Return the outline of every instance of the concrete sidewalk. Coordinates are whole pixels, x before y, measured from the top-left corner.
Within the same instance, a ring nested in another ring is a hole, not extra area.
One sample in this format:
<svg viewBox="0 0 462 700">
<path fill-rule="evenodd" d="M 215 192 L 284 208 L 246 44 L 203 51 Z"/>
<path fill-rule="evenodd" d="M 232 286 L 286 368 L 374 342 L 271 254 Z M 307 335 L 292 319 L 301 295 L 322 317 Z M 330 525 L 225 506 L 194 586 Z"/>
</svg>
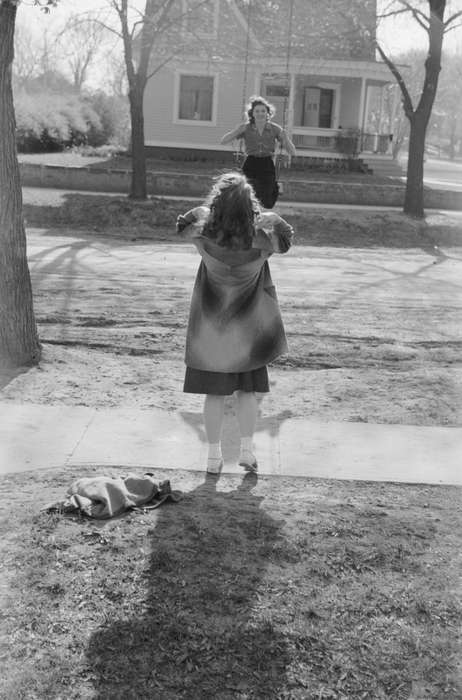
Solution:
<svg viewBox="0 0 462 700">
<path fill-rule="evenodd" d="M 100 467 L 121 466 L 128 468 L 161 468 L 203 470 L 206 457 L 206 445 L 201 414 L 163 411 L 159 409 L 141 410 L 133 408 L 101 409 L 78 407 L 0 403 L 0 474 L 92 464 Z M 257 426 L 255 442 L 260 474 L 396 482 L 462 485 L 462 428 L 425 427 L 342 422 L 323 423 L 300 419 L 286 419 L 282 421 L 264 420 L 264 429 Z M 239 441 L 235 418 L 230 416 L 225 419 L 223 438 L 224 473 L 243 473 L 237 464 Z"/>
</svg>

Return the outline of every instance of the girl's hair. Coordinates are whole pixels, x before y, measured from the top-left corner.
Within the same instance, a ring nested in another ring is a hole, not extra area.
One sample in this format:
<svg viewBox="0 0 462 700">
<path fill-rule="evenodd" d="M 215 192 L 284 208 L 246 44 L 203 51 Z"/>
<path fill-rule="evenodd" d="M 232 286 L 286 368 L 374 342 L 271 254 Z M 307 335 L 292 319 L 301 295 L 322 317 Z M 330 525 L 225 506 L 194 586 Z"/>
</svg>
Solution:
<svg viewBox="0 0 462 700">
<path fill-rule="evenodd" d="M 234 250 L 251 249 L 253 237 L 255 233 L 254 220 L 260 213 L 260 207 L 252 187 L 247 180 L 245 176 L 237 172 L 229 172 L 217 178 L 204 204 L 209 207 L 210 212 L 203 229 L 203 235 L 213 240 L 220 245 Z"/>
<path fill-rule="evenodd" d="M 267 118 L 270 119 L 274 116 L 276 110 L 274 106 L 270 103 L 263 97 L 258 95 L 254 95 L 249 98 L 249 101 L 246 107 L 246 115 L 248 119 L 249 123 L 253 124 L 255 121 L 253 114 L 254 107 L 258 105 L 262 105 L 266 108 L 267 112 Z"/>
</svg>

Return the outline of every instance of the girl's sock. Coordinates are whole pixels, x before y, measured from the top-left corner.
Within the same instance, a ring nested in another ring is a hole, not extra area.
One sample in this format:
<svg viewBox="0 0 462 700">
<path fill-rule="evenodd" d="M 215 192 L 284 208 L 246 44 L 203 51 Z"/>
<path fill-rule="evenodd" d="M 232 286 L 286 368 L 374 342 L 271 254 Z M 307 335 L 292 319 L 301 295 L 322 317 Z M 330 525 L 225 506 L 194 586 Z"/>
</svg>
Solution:
<svg viewBox="0 0 462 700">
<path fill-rule="evenodd" d="M 214 459 L 218 459 L 222 457 L 221 447 L 220 443 L 209 443 L 208 454 L 208 458 Z"/>
<path fill-rule="evenodd" d="M 253 442 L 252 437 L 243 437 L 241 438 L 241 442 L 240 449 L 241 453 L 245 452 L 249 452 L 252 453 L 253 451 Z"/>
</svg>

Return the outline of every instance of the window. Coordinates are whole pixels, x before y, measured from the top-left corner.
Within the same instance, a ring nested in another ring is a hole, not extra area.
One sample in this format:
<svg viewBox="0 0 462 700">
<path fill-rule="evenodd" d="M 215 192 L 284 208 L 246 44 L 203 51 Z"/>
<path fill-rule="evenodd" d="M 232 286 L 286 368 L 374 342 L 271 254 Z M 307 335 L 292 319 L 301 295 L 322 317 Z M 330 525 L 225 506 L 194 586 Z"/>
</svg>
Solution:
<svg viewBox="0 0 462 700">
<path fill-rule="evenodd" d="M 179 85 L 179 100 L 178 119 L 182 120 L 206 122 L 211 122 L 213 118 L 214 76 L 188 75 L 181 75 Z"/>
</svg>

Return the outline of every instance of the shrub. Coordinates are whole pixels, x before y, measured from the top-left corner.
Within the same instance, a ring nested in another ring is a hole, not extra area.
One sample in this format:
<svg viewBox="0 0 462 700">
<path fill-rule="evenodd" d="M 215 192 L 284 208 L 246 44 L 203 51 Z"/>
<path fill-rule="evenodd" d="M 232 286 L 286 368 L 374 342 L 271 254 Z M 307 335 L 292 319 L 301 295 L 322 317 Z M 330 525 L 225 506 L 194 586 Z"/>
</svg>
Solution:
<svg viewBox="0 0 462 700">
<path fill-rule="evenodd" d="M 89 134 L 95 134 L 101 131 L 102 127 L 101 120 L 97 113 L 87 101 L 75 95 L 59 95 L 51 93 L 33 94 L 20 93 L 15 99 L 15 103 L 17 134 L 17 146 L 19 151 L 25 152 L 62 150 L 66 148 L 87 143 Z"/>
</svg>

